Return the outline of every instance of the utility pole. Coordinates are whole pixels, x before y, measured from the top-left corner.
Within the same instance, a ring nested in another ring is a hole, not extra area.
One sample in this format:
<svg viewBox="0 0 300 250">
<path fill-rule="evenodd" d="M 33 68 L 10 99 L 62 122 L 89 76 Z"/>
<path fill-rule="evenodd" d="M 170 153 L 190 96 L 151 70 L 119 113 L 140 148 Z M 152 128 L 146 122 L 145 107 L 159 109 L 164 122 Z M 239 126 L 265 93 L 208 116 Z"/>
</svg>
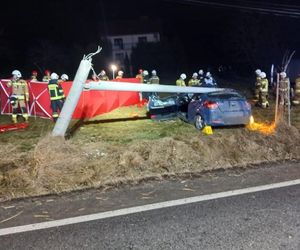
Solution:
<svg viewBox="0 0 300 250">
<path fill-rule="evenodd" d="M 76 75 L 69 93 L 63 107 L 59 117 L 52 132 L 52 136 L 65 136 L 68 126 L 72 118 L 72 116 L 79 100 L 85 83 L 88 77 L 90 71 L 92 67 L 92 57 L 100 52 L 102 48 L 98 47 L 98 50 L 94 53 L 92 53 L 84 57 L 81 62 L 77 71 Z"/>
</svg>

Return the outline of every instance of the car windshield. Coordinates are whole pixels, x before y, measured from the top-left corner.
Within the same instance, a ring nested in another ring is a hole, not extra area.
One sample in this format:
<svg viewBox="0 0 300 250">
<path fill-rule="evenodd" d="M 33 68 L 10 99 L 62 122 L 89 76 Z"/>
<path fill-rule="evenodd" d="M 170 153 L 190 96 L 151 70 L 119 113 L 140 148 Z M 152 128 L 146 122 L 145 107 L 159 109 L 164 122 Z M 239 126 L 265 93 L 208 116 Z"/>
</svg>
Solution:
<svg viewBox="0 0 300 250">
<path fill-rule="evenodd" d="M 239 98 L 243 98 L 239 93 L 231 92 L 229 93 L 209 93 L 208 96 L 209 97 L 220 99 L 228 99 Z"/>
</svg>

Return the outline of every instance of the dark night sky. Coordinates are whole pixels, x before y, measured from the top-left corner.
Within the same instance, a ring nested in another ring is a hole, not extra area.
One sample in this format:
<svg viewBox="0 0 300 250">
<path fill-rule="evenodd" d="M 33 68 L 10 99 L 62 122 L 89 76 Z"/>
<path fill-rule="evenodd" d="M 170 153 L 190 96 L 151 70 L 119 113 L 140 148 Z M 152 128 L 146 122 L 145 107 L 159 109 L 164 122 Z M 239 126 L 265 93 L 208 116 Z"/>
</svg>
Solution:
<svg viewBox="0 0 300 250">
<path fill-rule="evenodd" d="M 247 57 L 252 64 L 262 65 L 273 60 L 279 60 L 286 49 L 300 49 L 300 36 L 299 31 L 300 18 L 293 18 L 286 16 L 277 16 L 252 12 L 244 12 L 230 8 L 218 8 L 200 5 L 195 1 L 152 1 L 136 0 L 130 1 L 102 0 L 61 0 L 39 1 L 35 0 L 17 1 L 10 0 L 5 6 L 1 6 L 0 25 L 0 76 L 4 77 L 15 68 L 29 72 L 35 67 L 32 53 L 39 54 L 44 57 L 52 53 L 60 55 L 54 61 L 62 61 L 63 56 L 68 56 L 71 62 L 66 65 L 55 64 L 65 70 L 75 72 L 82 55 L 92 51 L 87 51 L 89 44 L 96 44 L 103 31 L 99 28 L 103 23 L 118 20 L 134 20 L 139 21 L 140 16 L 146 16 L 150 19 L 159 19 L 162 24 L 163 35 L 169 41 L 175 38 L 179 40 L 187 63 L 182 68 L 196 67 L 200 64 L 214 65 L 238 62 L 240 58 Z M 245 0 L 241 1 L 227 0 L 229 1 L 214 0 L 223 3 L 251 5 Z M 270 4 L 282 3 L 282 1 L 264 1 L 263 7 L 275 6 Z M 286 5 L 297 4 L 297 1 L 284 1 Z M 251 3 L 260 3 L 260 0 L 252 0 Z M 247 48 L 246 54 L 242 50 Z"/>
</svg>

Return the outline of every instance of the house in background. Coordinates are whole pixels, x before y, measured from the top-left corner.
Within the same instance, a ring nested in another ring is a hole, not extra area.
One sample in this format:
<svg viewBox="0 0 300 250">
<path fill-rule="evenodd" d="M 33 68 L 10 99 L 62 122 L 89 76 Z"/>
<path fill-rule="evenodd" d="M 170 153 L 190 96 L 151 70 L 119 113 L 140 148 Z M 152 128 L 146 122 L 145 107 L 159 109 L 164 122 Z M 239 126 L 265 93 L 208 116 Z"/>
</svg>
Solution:
<svg viewBox="0 0 300 250">
<path fill-rule="evenodd" d="M 107 23 L 105 29 L 106 33 L 105 38 L 107 40 L 111 43 L 113 62 L 117 64 L 119 68 L 124 69 L 128 69 L 131 71 L 126 73 L 132 75 L 133 75 L 131 61 L 131 56 L 133 48 L 137 46 L 138 43 L 145 43 L 160 42 L 160 31 L 161 29 L 160 22 L 156 21 L 149 21 L 147 18 L 146 20 L 134 21 L 123 21 L 113 22 Z"/>
</svg>

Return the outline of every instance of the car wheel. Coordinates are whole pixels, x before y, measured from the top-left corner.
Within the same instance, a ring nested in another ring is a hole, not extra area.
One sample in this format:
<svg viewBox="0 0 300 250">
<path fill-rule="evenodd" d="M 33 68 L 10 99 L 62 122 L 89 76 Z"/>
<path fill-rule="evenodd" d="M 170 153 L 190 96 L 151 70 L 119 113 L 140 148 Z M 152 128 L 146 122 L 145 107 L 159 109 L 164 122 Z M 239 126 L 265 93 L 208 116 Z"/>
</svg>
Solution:
<svg viewBox="0 0 300 250">
<path fill-rule="evenodd" d="M 201 130 L 204 128 L 205 124 L 204 120 L 202 116 L 198 114 L 198 115 L 195 116 L 195 125 L 196 129 Z"/>
</svg>

